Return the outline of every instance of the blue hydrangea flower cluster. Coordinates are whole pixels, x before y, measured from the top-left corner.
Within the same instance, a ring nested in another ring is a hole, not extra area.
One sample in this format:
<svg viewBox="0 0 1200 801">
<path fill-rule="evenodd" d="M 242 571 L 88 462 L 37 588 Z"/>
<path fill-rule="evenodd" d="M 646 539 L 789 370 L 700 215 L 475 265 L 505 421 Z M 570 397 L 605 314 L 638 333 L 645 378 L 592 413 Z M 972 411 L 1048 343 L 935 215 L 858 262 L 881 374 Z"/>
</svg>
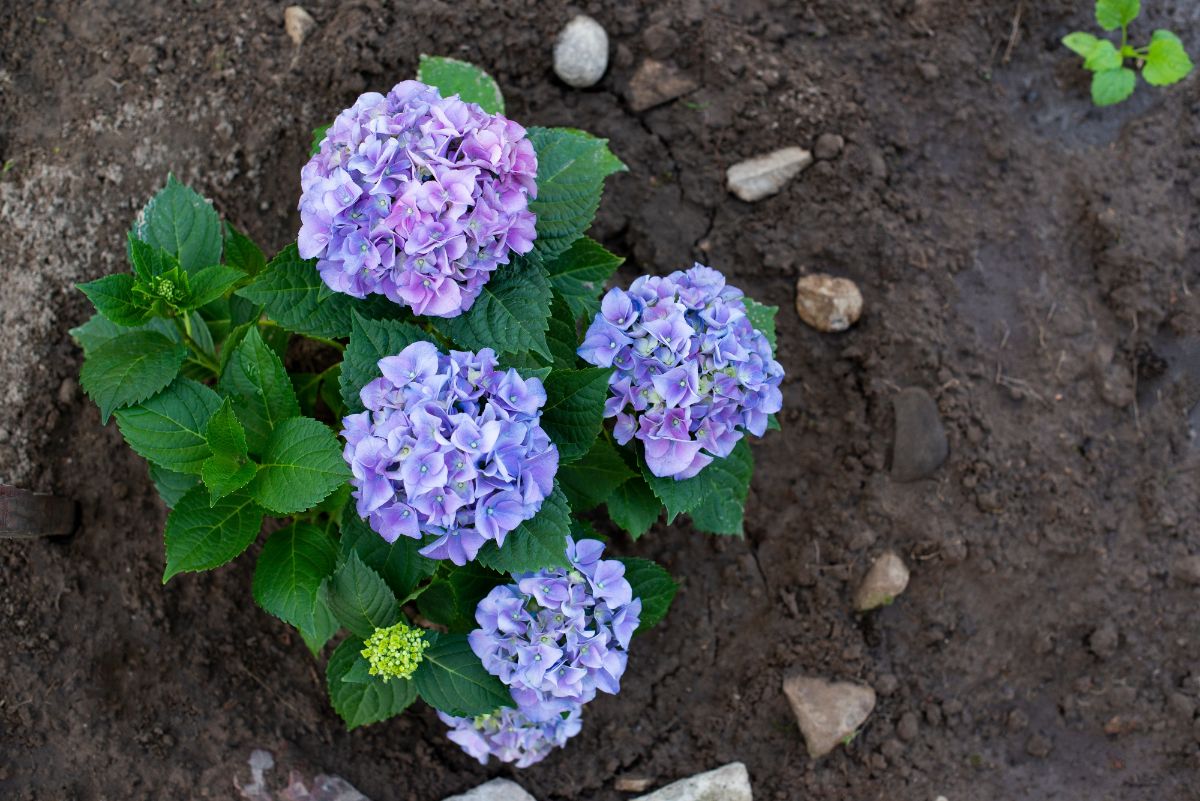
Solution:
<svg viewBox="0 0 1200 801">
<path fill-rule="evenodd" d="M 418 539 L 434 534 L 436 540 L 419 551 L 425 556 L 462 565 L 473 559 L 488 540 L 502 545 L 507 534 L 536 513 L 552 490 L 559 452 L 539 423 L 547 395 L 539 378 L 524 379 L 514 370 L 500 370 L 493 351 L 441 353 L 428 342 L 416 342 L 377 363 L 382 375 L 365 385 L 359 394 L 366 410 L 343 419 L 344 457 L 351 468 L 358 514 L 389 543 L 403 535 Z"/>
<path fill-rule="evenodd" d="M 516 705 L 514 720 L 524 722 L 513 730 L 522 733 L 523 753 L 536 753 L 536 761 L 577 731 L 580 708 L 600 691 L 617 694 L 627 662 L 628 645 L 639 623 L 642 606 L 625 577 L 622 562 L 602 559 L 604 543 L 589 539 L 566 538 L 566 554 L 570 566 L 514 575 L 515 583 L 496 587 L 477 605 L 476 620 L 480 627 L 469 634 L 470 645 L 486 669 L 509 687 Z M 512 756 L 505 743 L 481 735 L 476 720 L 454 719 L 451 737 L 484 763 L 488 753 L 508 762 Z"/>
<path fill-rule="evenodd" d="M 754 329 L 747 314 L 741 290 L 727 285 L 720 271 L 698 264 L 690 269 L 665 276 L 641 276 L 626 291 L 614 287 L 604 296 L 601 312 L 591 324 L 578 353 L 586 361 L 599 367 L 614 367 L 604 416 L 616 418 L 615 437 L 622 445 L 636 437 L 644 443 L 646 464 L 657 477 L 692 478 L 715 458 L 727 457 L 746 430 L 760 437 L 768 426 L 768 416 L 781 410 L 783 367 L 773 358 L 771 346 L 765 335 Z"/>
<path fill-rule="evenodd" d="M 534 720 L 522 709 L 505 707 L 494 713 L 474 718 L 455 717 L 439 711 L 438 717 L 452 729 L 447 736 L 462 747 L 464 751 L 485 766 L 492 755 L 507 763 L 515 763 L 517 767 L 524 768 L 541 761 L 556 747 L 562 747 L 581 730 L 581 705 L 576 704 L 570 709 L 542 720 Z"/>
<path fill-rule="evenodd" d="M 536 195 L 537 157 L 523 127 L 499 114 L 491 114 L 454 96 L 443 99 L 437 89 L 417 81 L 403 81 L 385 95 L 367 92 L 336 118 L 315 156 L 303 167 L 299 251 L 302 258 L 317 258 L 320 275 L 331 289 L 361 298 L 373 292 L 410 307 L 418 314 L 453 318 L 471 307 L 496 266 L 509 262 L 510 252 L 528 253 L 536 236 L 534 215 L 527 206 Z"/>
</svg>

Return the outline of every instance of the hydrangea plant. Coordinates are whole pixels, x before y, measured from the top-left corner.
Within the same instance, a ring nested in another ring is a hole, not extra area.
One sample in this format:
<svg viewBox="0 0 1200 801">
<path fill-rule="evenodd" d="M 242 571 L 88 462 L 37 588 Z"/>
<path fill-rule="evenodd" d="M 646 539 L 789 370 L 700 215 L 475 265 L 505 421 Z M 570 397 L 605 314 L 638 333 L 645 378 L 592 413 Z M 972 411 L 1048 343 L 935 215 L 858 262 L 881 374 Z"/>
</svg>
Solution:
<svg viewBox="0 0 1200 801">
<path fill-rule="evenodd" d="M 687 514 L 699 531 L 740 535 L 753 462 L 744 437 L 773 427 L 782 373 L 774 359 L 774 309 L 756 304 L 707 267 L 634 281 L 629 290 L 602 291 L 622 261 L 586 236 L 608 176 L 626 169 L 603 140 L 573 129 L 526 128 L 505 117 L 503 99 L 493 79 L 462 61 L 423 57 L 418 80 L 364 96 L 316 135 L 301 181 L 299 240 L 271 258 L 173 176 L 138 217 L 127 241 L 131 271 L 80 285 L 98 313 L 71 333 L 84 351 L 81 385 L 141 457 L 167 508 L 164 582 L 257 553 L 252 593 L 259 607 L 294 627 L 315 656 L 332 645 L 325 672 L 332 705 L 350 728 L 386 720 L 420 699 L 437 709 L 453 740 L 474 757 L 531 765 L 580 731 L 583 707 L 599 693 L 616 693 L 637 635 L 664 618 L 677 588 L 665 569 L 642 558 L 604 559 L 600 530 L 640 538 L 660 517 Z"/>
</svg>

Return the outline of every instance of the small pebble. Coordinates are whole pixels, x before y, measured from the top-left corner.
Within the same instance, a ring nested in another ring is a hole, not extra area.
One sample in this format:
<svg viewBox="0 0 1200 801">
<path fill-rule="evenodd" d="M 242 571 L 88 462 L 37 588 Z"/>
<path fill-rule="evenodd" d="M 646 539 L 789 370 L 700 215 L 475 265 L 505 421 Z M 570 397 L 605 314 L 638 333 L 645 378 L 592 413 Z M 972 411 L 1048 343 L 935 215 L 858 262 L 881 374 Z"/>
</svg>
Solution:
<svg viewBox="0 0 1200 801">
<path fill-rule="evenodd" d="M 785 678 L 783 688 L 805 739 L 809 755 L 815 759 L 824 756 L 857 732 L 874 709 L 876 696 L 870 687 L 847 682 L 828 682 L 818 678 L 793 675 Z"/>
<path fill-rule="evenodd" d="M 857 285 L 849 279 L 818 273 L 803 276 L 798 280 L 796 290 L 796 310 L 801 319 L 812 328 L 827 333 L 841 332 L 853 325 L 862 316 L 863 298 Z"/>
<path fill-rule="evenodd" d="M 63 379 L 58 389 L 57 395 L 57 399 L 60 405 L 65 406 L 70 406 L 75 400 L 78 394 L 78 382 L 72 377 L 68 377 Z"/>
<path fill-rule="evenodd" d="M 623 776 L 616 779 L 614 786 L 617 791 L 630 793 L 639 792 L 644 792 L 655 783 L 653 778 L 645 777 Z"/>
<path fill-rule="evenodd" d="M 925 390 L 917 387 L 910 387 L 902 390 L 893 401 L 895 417 L 895 430 L 891 474 L 893 480 L 900 482 L 911 482 L 928 477 L 940 467 L 948 455 L 948 442 L 936 403 Z"/>
<path fill-rule="evenodd" d="M 786 147 L 758 157 L 744 161 L 727 168 L 727 189 L 740 199 L 747 202 L 754 202 L 778 193 L 786 184 L 813 162 L 812 153 L 799 147 Z"/>
<path fill-rule="evenodd" d="M 841 153 L 844 147 L 845 142 L 843 137 L 839 135 L 831 133 L 823 133 L 818 138 L 815 144 L 814 151 L 815 157 L 819 160 L 831 160 L 837 158 Z"/>
<path fill-rule="evenodd" d="M 1200 554 L 1195 554 L 1183 558 L 1176 561 L 1171 568 L 1171 574 L 1177 580 L 1188 585 L 1195 586 L 1200 586 Z"/>
<path fill-rule="evenodd" d="M 752 801 L 752 792 L 747 769 L 743 763 L 734 762 L 720 768 L 677 781 L 650 794 L 638 797 L 635 801 Z"/>
<path fill-rule="evenodd" d="M 588 88 L 599 82 L 607 69 L 609 44 L 607 33 L 603 27 L 591 17 L 580 15 L 572 19 L 559 33 L 554 46 L 554 69 L 556 74 L 564 83 L 575 88 Z"/>
<path fill-rule="evenodd" d="M 284 12 L 284 20 L 285 30 L 296 46 L 300 46 L 316 26 L 316 22 L 313 18 L 303 7 L 297 5 L 287 6 Z"/>
<path fill-rule="evenodd" d="M 909 571 L 901 557 L 889 550 L 876 559 L 867 573 L 854 598 L 855 609 L 861 612 L 870 610 L 889 604 L 906 589 L 909 579 Z"/>
<path fill-rule="evenodd" d="M 629 83 L 627 91 L 628 102 L 632 111 L 639 113 L 675 99 L 698 88 L 698 84 L 695 80 L 663 62 L 648 59 L 641 64 Z"/>
<path fill-rule="evenodd" d="M 476 787 L 465 793 L 447 798 L 443 801 L 536 801 L 533 797 L 520 786 L 513 781 L 501 778 L 497 778 Z"/>
<path fill-rule="evenodd" d="M 1115 625 L 1110 621 L 1105 621 L 1090 634 L 1088 641 L 1089 647 L 1094 654 L 1102 659 L 1107 659 L 1115 655 L 1119 644 L 1119 633 Z"/>
</svg>

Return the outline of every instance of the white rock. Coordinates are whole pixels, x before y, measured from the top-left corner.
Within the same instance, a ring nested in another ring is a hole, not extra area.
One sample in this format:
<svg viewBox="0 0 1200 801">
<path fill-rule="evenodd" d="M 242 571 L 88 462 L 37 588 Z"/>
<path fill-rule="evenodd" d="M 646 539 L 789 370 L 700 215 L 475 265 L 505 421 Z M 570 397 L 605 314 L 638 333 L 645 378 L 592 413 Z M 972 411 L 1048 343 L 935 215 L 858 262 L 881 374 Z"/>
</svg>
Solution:
<svg viewBox="0 0 1200 801">
<path fill-rule="evenodd" d="M 483 784 L 463 794 L 448 797 L 443 801 L 535 801 L 534 797 L 514 782 L 503 778 L 497 778 Z"/>
<path fill-rule="evenodd" d="M 633 801 L 752 801 L 752 792 L 747 769 L 743 763 L 735 762 L 714 770 L 675 782 L 652 793 L 638 798 Z"/>
<path fill-rule="evenodd" d="M 856 322 L 862 314 L 863 298 L 856 284 L 848 279 L 818 273 L 803 276 L 798 280 L 796 290 L 796 311 L 805 323 L 817 330 L 830 333 L 844 331 Z"/>
<path fill-rule="evenodd" d="M 302 43 L 316 26 L 316 22 L 313 18 L 303 7 L 297 5 L 287 6 L 284 12 L 285 31 L 298 47 Z"/>
<path fill-rule="evenodd" d="M 876 697 L 871 687 L 845 682 L 832 683 L 816 678 L 801 676 L 789 676 L 784 679 L 783 689 L 797 719 L 799 727 L 805 739 L 810 756 L 815 759 L 824 756 L 857 731 L 873 710 Z"/>
<path fill-rule="evenodd" d="M 812 163 L 813 157 L 810 151 L 797 147 L 789 147 L 730 166 L 727 171 L 727 185 L 729 190 L 739 198 L 747 202 L 754 202 L 775 194 L 782 189 L 784 185 Z"/>
<path fill-rule="evenodd" d="M 889 604 L 906 589 L 910 576 L 909 571 L 901 557 L 889 550 L 878 557 L 872 565 L 855 595 L 854 604 L 857 611 L 866 611 Z"/>
<path fill-rule="evenodd" d="M 564 83 L 576 88 L 586 88 L 595 85 L 605 73 L 608 62 L 608 37 L 603 27 L 591 17 L 580 15 L 572 19 L 560 32 L 554 45 L 554 68 L 557 75 Z"/>
</svg>

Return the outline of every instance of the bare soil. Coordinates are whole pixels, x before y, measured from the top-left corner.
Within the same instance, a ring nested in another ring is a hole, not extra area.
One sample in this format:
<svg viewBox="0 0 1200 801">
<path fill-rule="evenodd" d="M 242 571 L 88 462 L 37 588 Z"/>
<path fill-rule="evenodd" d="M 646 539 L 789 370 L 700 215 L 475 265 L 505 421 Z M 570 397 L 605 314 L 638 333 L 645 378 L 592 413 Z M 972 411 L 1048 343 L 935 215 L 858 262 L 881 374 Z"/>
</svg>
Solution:
<svg viewBox="0 0 1200 801">
<path fill-rule="evenodd" d="M 347 734 L 324 697 L 323 668 L 285 628 L 250 602 L 251 560 L 161 586 L 163 511 L 140 461 L 76 388 L 80 354 L 65 333 L 89 314 L 73 285 L 119 268 L 129 221 L 170 170 L 215 200 L 217 209 L 271 249 L 295 238 L 298 179 L 312 129 L 367 91 L 413 75 L 420 52 L 468 58 L 499 78 L 513 118 L 528 124 L 573 125 L 607 136 L 631 170 L 610 183 L 596 235 L 629 259 L 621 280 L 703 262 L 720 268 L 756 299 L 780 305 L 780 357 L 786 368 L 784 428 L 760 442 L 744 540 L 699 535 L 681 524 L 613 548 L 663 560 L 684 585 L 667 623 L 636 643 L 622 693 L 588 706 L 583 733 L 564 750 L 516 777 L 539 798 L 617 800 L 616 775 L 672 780 L 739 759 L 748 765 L 758 799 L 1194 799 L 1200 796 L 1198 595 L 1200 427 L 1200 78 L 1164 91 L 1141 86 L 1131 101 L 1103 111 L 1091 108 L 1086 75 L 1058 38 L 1092 22 L 1088 0 L 669 0 L 647 4 L 516 0 L 306 2 L 319 27 L 299 49 L 283 33 L 283 3 L 33 0 L 0 8 L 0 319 L 0 481 L 79 499 L 84 527 L 68 542 L 0 542 L 0 797 L 17 801 L 236 797 L 232 781 L 255 746 L 285 751 L 349 780 L 375 801 L 431 801 L 509 771 L 480 767 L 447 741 L 429 710 Z M 791 670 L 875 686 L 880 702 L 859 736 L 822 761 L 809 760 L 780 686 Z M 935 397 L 950 440 L 950 459 L 927 480 L 901 484 L 890 480 L 893 396 L 912 385 Z M 723 172 L 731 163 L 787 145 L 811 146 L 822 132 L 844 136 L 845 152 L 806 171 L 777 196 L 750 206 L 726 192 Z M 594 91 L 569 90 L 552 76 L 551 39 L 576 9 L 600 19 L 614 42 L 609 72 Z M 803 326 L 791 308 L 795 278 L 813 270 L 849 276 L 863 289 L 868 311 L 849 333 L 825 336 Z M 914 570 L 909 590 L 888 608 L 858 617 L 849 602 L 872 557 L 895 547 Z M 646 57 L 672 63 L 700 84 L 692 94 L 637 115 L 628 108 L 628 81 Z M 1200 7 L 1190 0 L 1147 0 L 1137 35 L 1168 26 L 1200 49 Z"/>
</svg>

